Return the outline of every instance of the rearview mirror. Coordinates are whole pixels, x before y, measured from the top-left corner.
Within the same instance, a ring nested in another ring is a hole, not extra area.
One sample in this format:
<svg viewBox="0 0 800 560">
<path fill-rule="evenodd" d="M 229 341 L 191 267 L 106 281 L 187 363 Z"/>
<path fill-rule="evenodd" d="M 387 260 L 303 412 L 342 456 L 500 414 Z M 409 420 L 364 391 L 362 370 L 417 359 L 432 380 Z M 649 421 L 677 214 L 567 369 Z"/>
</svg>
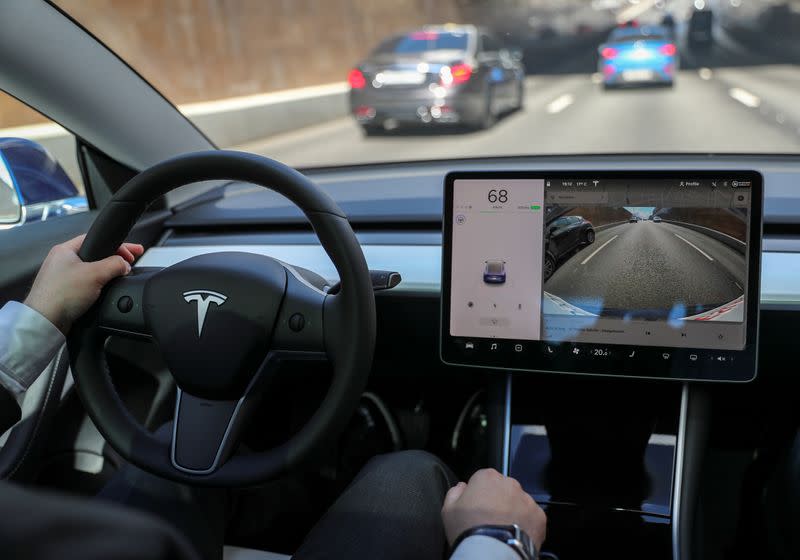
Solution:
<svg viewBox="0 0 800 560">
<path fill-rule="evenodd" d="M 15 225 L 35 221 L 42 221 L 50 218 L 88 210 L 87 199 L 81 195 L 61 166 L 42 145 L 30 140 L 19 138 L 0 138 L 0 182 L 8 184 L 0 186 L 4 190 L 0 196 L 0 223 Z"/>
</svg>

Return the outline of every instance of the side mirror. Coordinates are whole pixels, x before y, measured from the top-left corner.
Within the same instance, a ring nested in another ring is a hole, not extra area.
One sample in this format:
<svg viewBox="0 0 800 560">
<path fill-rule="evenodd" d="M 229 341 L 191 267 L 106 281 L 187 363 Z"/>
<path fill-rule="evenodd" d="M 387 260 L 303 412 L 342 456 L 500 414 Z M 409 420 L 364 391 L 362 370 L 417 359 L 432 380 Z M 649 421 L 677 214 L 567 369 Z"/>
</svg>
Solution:
<svg viewBox="0 0 800 560">
<path fill-rule="evenodd" d="M 16 188 L 10 171 L 4 159 L 0 156 L 0 230 L 17 224 L 21 222 L 22 218 L 22 206 L 19 193 Z"/>
<path fill-rule="evenodd" d="M 87 198 L 81 195 L 61 166 L 42 145 L 26 139 L 18 138 L 0 138 L 0 180 L 9 182 L 15 194 L 15 199 L 18 210 L 13 221 L 4 222 L 13 224 L 45 220 L 53 217 L 71 214 L 88 210 Z M 0 220 L 5 219 L 4 202 L 0 200 Z M 14 210 L 9 202 L 8 210 Z"/>
</svg>

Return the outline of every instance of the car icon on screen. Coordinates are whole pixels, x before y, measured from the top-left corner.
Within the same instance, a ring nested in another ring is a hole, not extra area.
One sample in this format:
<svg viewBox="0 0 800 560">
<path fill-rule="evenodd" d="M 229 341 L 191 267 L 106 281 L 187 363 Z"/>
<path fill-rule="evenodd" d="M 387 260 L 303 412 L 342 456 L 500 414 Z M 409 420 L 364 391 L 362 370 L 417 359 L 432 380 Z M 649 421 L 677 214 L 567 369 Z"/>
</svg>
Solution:
<svg viewBox="0 0 800 560">
<path fill-rule="evenodd" d="M 488 284 L 504 284 L 506 281 L 505 261 L 499 260 L 486 260 L 483 276 L 484 282 Z"/>
</svg>

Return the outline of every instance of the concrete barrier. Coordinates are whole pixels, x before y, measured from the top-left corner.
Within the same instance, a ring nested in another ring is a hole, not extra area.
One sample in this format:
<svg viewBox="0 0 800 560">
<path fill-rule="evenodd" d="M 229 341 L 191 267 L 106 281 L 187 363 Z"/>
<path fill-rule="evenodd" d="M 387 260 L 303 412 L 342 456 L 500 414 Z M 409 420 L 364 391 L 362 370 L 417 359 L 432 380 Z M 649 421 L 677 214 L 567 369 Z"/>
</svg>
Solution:
<svg viewBox="0 0 800 560">
<path fill-rule="evenodd" d="M 179 110 L 192 120 L 215 144 L 221 147 L 230 147 L 250 142 L 270 136 L 342 117 L 350 112 L 347 101 L 348 87 L 346 83 L 329 84 L 178 106 Z M 72 134 L 54 122 L 34 125 L 0 129 L 0 137 L 20 137 L 38 142 L 48 150 L 80 188 L 81 178 L 77 163 L 75 140 Z"/>
<path fill-rule="evenodd" d="M 324 122 L 345 116 L 349 111 L 347 100 L 348 88 L 346 83 L 330 84 L 214 101 L 183 105 L 178 108 L 188 117 L 216 144 L 221 147 L 227 147 L 239 145 L 273 135 Z"/>
</svg>

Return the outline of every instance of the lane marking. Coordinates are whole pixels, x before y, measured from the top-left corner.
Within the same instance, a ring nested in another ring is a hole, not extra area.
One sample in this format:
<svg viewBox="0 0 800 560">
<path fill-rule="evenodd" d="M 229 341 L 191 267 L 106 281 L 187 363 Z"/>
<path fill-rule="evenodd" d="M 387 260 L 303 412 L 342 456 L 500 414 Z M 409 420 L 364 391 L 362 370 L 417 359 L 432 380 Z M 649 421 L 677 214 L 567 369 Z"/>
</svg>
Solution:
<svg viewBox="0 0 800 560">
<path fill-rule="evenodd" d="M 705 67 L 698 69 L 698 74 L 701 79 L 706 80 L 710 80 L 713 76 L 713 71 L 709 68 Z"/>
<path fill-rule="evenodd" d="M 574 96 L 568 93 L 566 93 L 557 98 L 551 102 L 546 106 L 546 111 L 550 114 L 556 114 L 562 111 L 571 105 L 574 101 Z"/>
<path fill-rule="evenodd" d="M 607 241 L 597 249 L 593 252 L 585 259 L 579 264 L 584 265 L 593 257 L 610 243 L 618 237 L 619 237 L 619 235 L 615 235 Z"/>
<path fill-rule="evenodd" d="M 746 106 L 752 108 L 758 108 L 761 104 L 761 99 L 757 96 L 741 88 L 736 87 L 729 89 L 729 96 Z"/>
<path fill-rule="evenodd" d="M 714 259 L 701 249 L 691 242 L 680 235 L 676 233 L 674 233 L 674 235 L 692 247 L 704 256 L 710 261 L 714 262 Z"/>
</svg>

